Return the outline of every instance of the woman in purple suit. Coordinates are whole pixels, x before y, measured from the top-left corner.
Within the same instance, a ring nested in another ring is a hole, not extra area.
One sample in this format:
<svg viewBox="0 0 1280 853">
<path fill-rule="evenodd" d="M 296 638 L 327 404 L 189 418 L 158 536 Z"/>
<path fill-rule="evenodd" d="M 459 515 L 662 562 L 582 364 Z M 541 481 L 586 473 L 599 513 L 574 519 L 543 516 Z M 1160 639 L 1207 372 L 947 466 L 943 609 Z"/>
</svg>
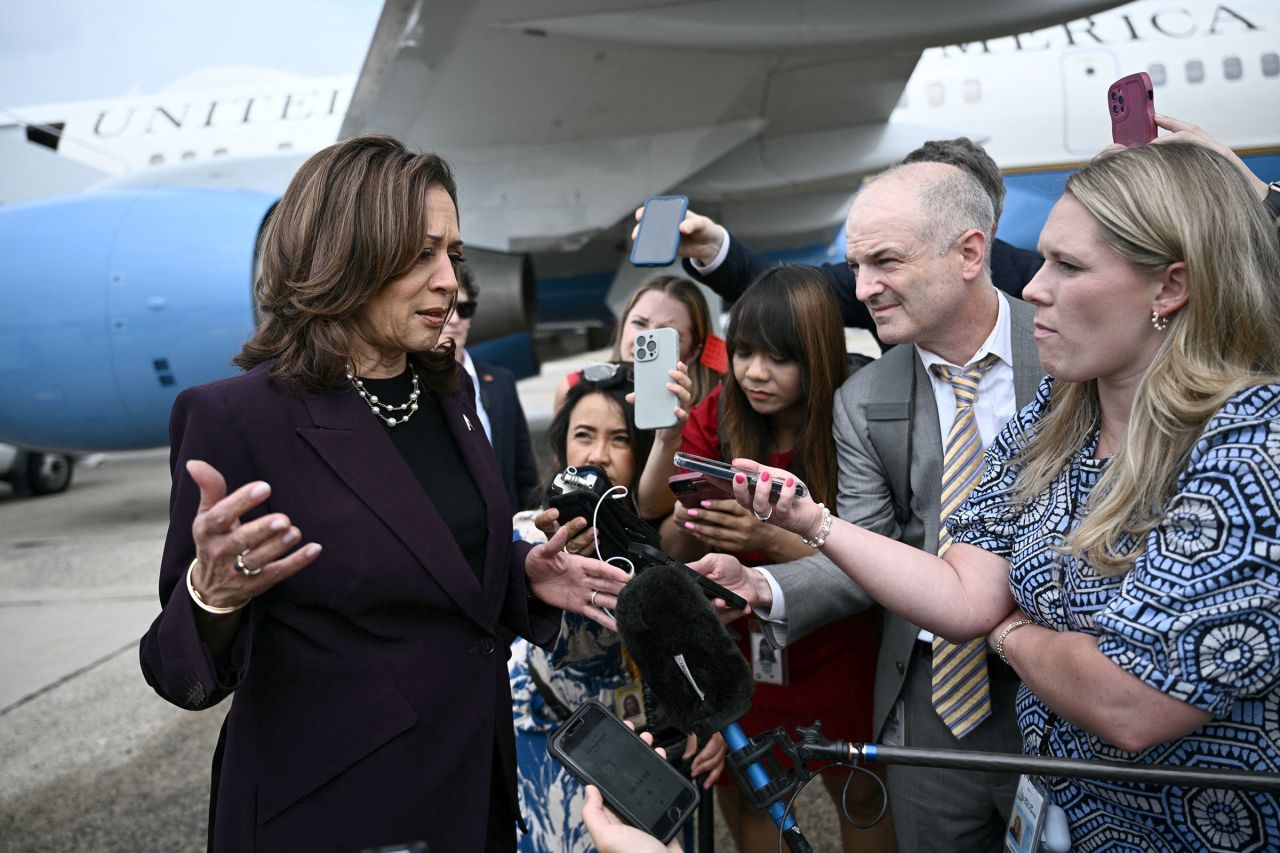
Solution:
<svg viewBox="0 0 1280 853">
<path fill-rule="evenodd" d="M 555 638 L 563 608 L 615 625 L 601 608 L 612 608 L 626 575 L 614 567 L 563 552 L 566 531 L 539 548 L 512 542 L 509 498 L 472 404 L 471 388 L 440 333 L 456 302 L 455 265 L 461 258 L 455 187 L 448 166 L 435 155 L 415 155 L 391 138 L 366 135 L 328 147 L 304 163 L 267 223 L 256 290 L 263 320 L 235 362 L 246 371 L 234 378 L 187 390 L 176 400 L 171 421 L 172 515 L 160 575 L 161 612 L 140 644 L 143 674 L 160 695 L 185 709 L 204 709 L 235 693 L 214 754 L 209 849 L 345 851 L 424 840 L 432 851 L 512 851 L 518 822 L 513 739 L 503 629 L 545 644 Z"/>
</svg>

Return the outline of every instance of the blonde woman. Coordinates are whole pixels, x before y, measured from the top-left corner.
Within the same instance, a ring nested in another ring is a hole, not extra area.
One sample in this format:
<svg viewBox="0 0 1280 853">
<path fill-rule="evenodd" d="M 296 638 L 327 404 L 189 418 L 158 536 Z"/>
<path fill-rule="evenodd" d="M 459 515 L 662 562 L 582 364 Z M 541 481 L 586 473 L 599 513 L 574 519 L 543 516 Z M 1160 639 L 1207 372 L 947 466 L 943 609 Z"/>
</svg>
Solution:
<svg viewBox="0 0 1280 853">
<path fill-rule="evenodd" d="M 1023 681 L 1017 708 L 1026 752 L 1068 757 L 1280 772 L 1280 367 L 1280 256 L 1274 226 L 1242 174 L 1224 156 L 1192 142 L 1135 147 L 1094 161 L 1070 179 L 1040 238 L 1046 264 L 1023 295 L 1037 307 L 1036 335 L 1047 376 L 1036 400 L 1013 419 L 988 451 L 980 483 L 947 524 L 955 542 L 943 560 L 836 520 L 809 499 L 793 500 L 795 477 L 779 469 L 764 469 L 760 480 L 785 483 L 771 522 L 822 542 L 821 549 L 880 604 L 953 641 L 986 635 L 993 650 L 1010 663 Z M 1052 801 L 1065 810 L 1076 849 L 1135 849 L 1161 838 L 1161 850 L 1272 849 L 1280 848 L 1280 816 L 1274 796 L 1256 793 L 1048 779 Z M 731 587 L 739 569 L 719 555 L 702 561 L 701 569 Z M 767 495 L 748 495 L 745 480 L 735 486 L 739 500 L 764 516 Z"/>
</svg>

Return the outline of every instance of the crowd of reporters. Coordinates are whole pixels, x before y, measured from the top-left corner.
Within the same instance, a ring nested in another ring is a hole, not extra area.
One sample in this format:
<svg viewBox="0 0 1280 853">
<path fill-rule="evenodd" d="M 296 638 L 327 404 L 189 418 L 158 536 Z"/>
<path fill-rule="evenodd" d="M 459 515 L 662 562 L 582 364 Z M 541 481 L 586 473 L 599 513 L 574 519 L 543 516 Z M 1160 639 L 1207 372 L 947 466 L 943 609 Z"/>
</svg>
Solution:
<svg viewBox="0 0 1280 853">
<path fill-rule="evenodd" d="M 484 300 L 460 253 L 455 190 L 446 164 L 380 136 L 349 139 L 313 156 L 296 176 L 267 229 L 258 295 L 265 319 L 239 359 L 245 375 L 183 393 L 173 415 L 174 502 L 161 579 L 163 611 L 141 644 L 146 678 L 170 702 L 199 709 L 236 694 L 215 756 L 210 849 L 367 847 L 419 838 L 442 850 L 664 850 L 663 845 L 624 823 L 545 754 L 546 737 L 585 699 L 601 699 L 659 739 L 718 800 L 739 850 L 776 850 L 777 831 L 728 784 L 723 740 L 667 731 L 619 637 L 613 613 L 628 573 L 600 559 L 598 530 L 549 506 L 557 472 L 596 465 L 670 553 L 748 601 L 752 613 L 725 612 L 757 680 L 754 726 L 793 726 L 822 717 L 843 740 L 1280 771 L 1280 633 L 1280 255 L 1277 194 L 1200 128 L 1160 116 L 1167 134 L 1151 145 L 1105 152 L 1070 179 L 1034 254 L 995 239 L 1004 187 L 996 164 L 969 139 L 929 142 L 862 189 L 846 221 L 848 264 L 772 267 L 712 219 L 690 212 L 679 229 L 687 276 L 657 275 L 635 292 L 622 313 L 610 358 L 566 375 L 547 437 L 552 469 L 540 473 L 511 375 L 466 354 L 469 321 Z M 1156 832 L 1170 851 L 1280 846 L 1280 810 L 1271 795 L 1049 781 L 1078 849 L 1127 849 Z M 1007 774 L 885 767 L 890 817 L 870 829 L 841 828 L 845 851 L 1001 850 L 1018 779 Z M 632 339 L 658 326 L 677 329 L 680 361 L 670 376 L 674 426 L 647 432 L 634 426 Z M 675 450 L 718 458 L 785 485 L 775 506 L 745 486 L 687 507 L 667 489 Z M 862 775 L 823 780 L 857 814 L 876 814 L 880 786 Z M 842 325 L 871 330 L 885 354 L 868 364 L 845 354 Z M 693 279 L 732 303 L 723 341 Z"/>
</svg>

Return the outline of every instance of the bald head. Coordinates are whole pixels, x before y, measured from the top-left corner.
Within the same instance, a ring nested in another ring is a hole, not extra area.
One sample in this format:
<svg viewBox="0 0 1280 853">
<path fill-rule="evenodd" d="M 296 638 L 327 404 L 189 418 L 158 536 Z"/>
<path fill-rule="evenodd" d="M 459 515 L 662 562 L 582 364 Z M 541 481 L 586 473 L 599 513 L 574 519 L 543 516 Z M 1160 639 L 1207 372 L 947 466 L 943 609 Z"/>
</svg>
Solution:
<svg viewBox="0 0 1280 853">
<path fill-rule="evenodd" d="M 881 340 L 890 343 L 915 343 L 959 365 L 968 362 L 951 358 L 970 355 L 993 325 L 998 307 L 987 264 L 987 244 L 994 217 L 991 199 L 974 177 L 958 167 L 933 161 L 896 166 L 870 182 L 854 199 L 846 224 L 847 258 L 856 275 L 856 294 L 873 315 Z"/>
<path fill-rule="evenodd" d="M 866 203 L 889 204 L 916 218 L 918 225 L 917 233 L 921 241 L 936 248 L 940 252 L 945 252 L 953 241 L 966 231 L 976 228 L 989 235 L 994 227 L 994 210 L 990 196 L 976 178 L 962 169 L 952 165 L 934 162 L 918 162 L 893 167 L 873 179 L 859 194 L 853 205 L 857 205 L 866 198 Z"/>
</svg>

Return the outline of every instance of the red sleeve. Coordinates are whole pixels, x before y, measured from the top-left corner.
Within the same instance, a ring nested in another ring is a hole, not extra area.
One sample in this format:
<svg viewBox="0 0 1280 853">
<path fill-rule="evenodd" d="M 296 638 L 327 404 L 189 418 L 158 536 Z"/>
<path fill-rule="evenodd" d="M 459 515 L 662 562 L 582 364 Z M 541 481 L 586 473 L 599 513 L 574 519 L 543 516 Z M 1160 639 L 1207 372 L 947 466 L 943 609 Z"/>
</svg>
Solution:
<svg viewBox="0 0 1280 853">
<path fill-rule="evenodd" d="M 689 417 L 682 430 L 680 452 L 716 459 L 720 459 L 720 446 L 718 430 L 719 401 L 723 386 L 717 385 L 710 394 L 690 410 Z"/>
</svg>

